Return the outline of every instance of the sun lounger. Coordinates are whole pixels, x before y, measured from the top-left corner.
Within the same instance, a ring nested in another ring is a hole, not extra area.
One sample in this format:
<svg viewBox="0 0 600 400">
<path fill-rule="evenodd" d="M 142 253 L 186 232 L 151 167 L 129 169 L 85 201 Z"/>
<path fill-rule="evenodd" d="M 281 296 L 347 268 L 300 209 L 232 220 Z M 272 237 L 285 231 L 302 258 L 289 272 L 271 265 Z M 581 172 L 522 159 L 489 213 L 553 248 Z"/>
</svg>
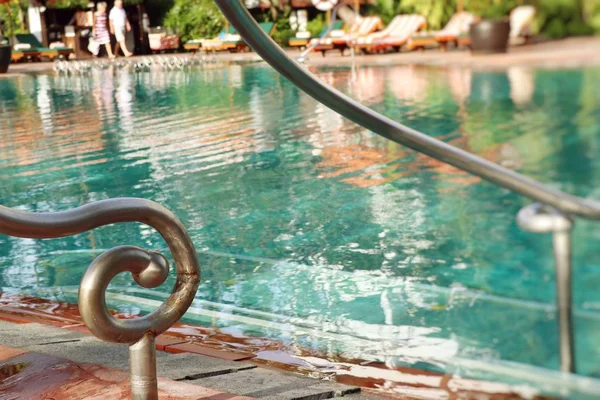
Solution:
<svg viewBox="0 0 600 400">
<path fill-rule="evenodd" d="M 339 50 L 343 54 L 346 49 L 350 47 L 350 44 L 358 38 L 365 36 L 376 31 L 382 27 L 382 22 L 379 16 L 369 16 L 367 17 L 359 18 L 344 35 L 338 31 L 332 31 L 328 38 L 318 39 L 314 39 L 319 41 L 317 45 L 315 46 L 314 51 L 321 52 L 324 56 L 327 51 L 335 49 Z"/>
<path fill-rule="evenodd" d="M 397 15 L 390 23 L 387 28 L 380 32 L 373 33 L 364 37 L 360 37 L 353 41 L 352 46 L 368 53 L 388 50 L 393 49 L 399 51 L 401 47 L 407 43 L 413 34 L 426 26 L 426 19 L 422 16 L 417 14 Z"/>
<path fill-rule="evenodd" d="M 29 48 L 19 48 L 19 45 L 13 50 L 12 59 L 15 62 L 22 60 L 23 58 L 40 60 L 41 58 L 55 59 L 60 57 L 67 58 L 74 52 L 70 47 L 62 46 L 44 47 L 33 34 L 15 34 L 15 42 L 20 45 L 29 46 Z"/>
<path fill-rule="evenodd" d="M 187 41 L 184 45 L 184 49 L 191 52 L 197 52 L 201 48 L 202 48 L 204 43 L 217 42 L 221 42 L 229 35 L 237 35 L 237 31 L 233 26 L 229 26 L 227 33 L 225 28 L 223 28 L 218 35 L 218 36 L 212 39 L 192 39 Z"/>
<path fill-rule="evenodd" d="M 511 28 L 509 36 L 510 44 L 525 44 L 531 34 L 529 30 L 531 23 L 535 17 L 536 11 L 535 7 L 530 5 L 523 5 L 517 7 L 510 12 L 510 22 Z"/>
<path fill-rule="evenodd" d="M 444 52 L 449 43 L 454 43 L 457 47 L 470 44 L 469 28 L 472 23 L 476 21 L 476 17 L 472 13 L 466 12 L 460 12 L 453 15 L 451 19 L 442 30 L 431 32 L 418 32 L 413 34 L 407 45 L 410 50 L 422 49 L 439 45 Z"/>
<path fill-rule="evenodd" d="M 289 47 L 307 47 L 311 41 L 311 37 L 310 32 L 297 32 L 296 36 L 290 39 L 288 43 Z M 336 20 L 333 25 L 332 31 L 339 31 L 343 28 L 344 22 L 340 20 Z M 329 27 L 327 26 L 319 33 L 318 38 L 314 39 L 317 40 L 323 36 L 327 31 Z"/>
<path fill-rule="evenodd" d="M 224 38 L 205 42 L 202 43 L 203 49 L 208 52 L 229 51 L 233 52 L 236 51 L 240 52 L 248 49 L 248 45 L 234 29 L 235 33 L 231 33 Z M 262 30 L 271 37 L 277 25 L 273 22 L 264 22 L 259 24 Z"/>
<path fill-rule="evenodd" d="M 33 48 L 28 44 L 14 44 L 11 54 L 11 59 L 13 63 L 25 60 L 40 60 L 40 53 L 37 49 Z"/>
</svg>

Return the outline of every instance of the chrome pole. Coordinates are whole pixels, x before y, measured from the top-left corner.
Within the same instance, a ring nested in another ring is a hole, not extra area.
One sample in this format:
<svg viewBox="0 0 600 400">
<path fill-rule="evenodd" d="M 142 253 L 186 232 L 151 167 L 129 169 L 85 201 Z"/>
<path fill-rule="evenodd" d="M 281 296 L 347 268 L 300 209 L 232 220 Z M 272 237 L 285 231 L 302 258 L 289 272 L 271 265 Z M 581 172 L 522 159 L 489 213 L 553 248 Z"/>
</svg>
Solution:
<svg viewBox="0 0 600 400">
<path fill-rule="evenodd" d="M 557 305 L 559 332 L 560 364 L 562 372 L 575 373 L 574 338 L 572 312 L 572 282 L 571 235 L 574 222 L 570 217 L 548 206 L 536 203 L 523 208 L 517 216 L 518 224 L 525 230 L 538 233 L 553 233 L 553 248 L 555 260 Z"/>
<path fill-rule="evenodd" d="M 158 400 L 155 341 L 153 334 L 146 334 L 142 339 L 129 347 L 130 360 L 131 386 L 131 394 L 133 400 Z"/>
</svg>

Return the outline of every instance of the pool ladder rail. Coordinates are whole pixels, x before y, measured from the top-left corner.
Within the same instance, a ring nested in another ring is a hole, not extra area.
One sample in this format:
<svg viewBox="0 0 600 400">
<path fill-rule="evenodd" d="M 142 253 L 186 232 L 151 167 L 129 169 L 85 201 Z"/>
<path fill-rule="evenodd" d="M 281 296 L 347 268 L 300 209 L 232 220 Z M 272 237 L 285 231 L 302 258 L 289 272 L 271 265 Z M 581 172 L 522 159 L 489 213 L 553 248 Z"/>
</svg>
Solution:
<svg viewBox="0 0 600 400">
<path fill-rule="evenodd" d="M 118 273 L 129 271 L 137 283 L 147 288 L 153 288 L 165 282 L 168 272 L 168 261 L 161 254 L 130 246 L 117 247 L 102 254 L 87 269 L 80 286 L 78 303 L 83 320 L 93 334 L 104 341 L 130 344 L 131 390 L 133 399 L 158 399 L 154 338 L 166 330 L 181 318 L 192 303 L 199 285 L 200 271 L 194 246 L 185 228 L 175 215 L 162 206 L 147 200 L 131 198 L 118 198 L 91 203 L 72 210 L 53 213 L 32 213 L 0 206 L 0 233 L 17 237 L 40 239 L 59 238 L 78 234 L 109 224 L 125 222 L 138 222 L 151 226 L 159 232 L 168 244 L 176 265 L 177 279 L 170 297 L 155 311 L 140 318 L 121 320 L 112 317 L 106 308 L 105 293 L 108 284 Z M 567 373 L 576 371 L 572 317 L 571 272 L 571 234 L 576 216 L 591 219 L 600 219 L 600 202 L 584 199 L 550 188 L 534 180 L 405 126 L 377 113 L 323 83 L 290 57 L 261 29 L 240 0 L 215 0 L 222 12 L 243 38 L 260 56 L 281 74 L 318 101 L 352 121 L 384 137 L 536 201 L 519 212 L 517 218 L 519 225 L 526 230 L 539 233 L 552 233 L 556 268 L 557 303 L 560 339 L 559 347 L 561 370 Z"/>
</svg>

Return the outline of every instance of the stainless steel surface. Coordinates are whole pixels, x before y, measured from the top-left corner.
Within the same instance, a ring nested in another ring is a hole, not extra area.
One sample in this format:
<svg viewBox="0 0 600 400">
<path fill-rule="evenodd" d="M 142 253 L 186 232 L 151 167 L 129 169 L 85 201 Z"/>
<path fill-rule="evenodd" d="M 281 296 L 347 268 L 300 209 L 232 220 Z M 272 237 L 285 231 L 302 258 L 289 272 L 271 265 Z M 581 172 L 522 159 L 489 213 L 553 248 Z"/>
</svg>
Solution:
<svg viewBox="0 0 600 400">
<path fill-rule="evenodd" d="M 557 305 L 559 324 L 559 342 L 561 371 L 566 372 L 575 372 L 576 368 L 574 354 L 574 337 L 572 317 L 571 248 L 571 234 L 574 223 L 572 219 L 558 211 L 547 206 L 536 203 L 522 209 L 517 216 L 517 222 L 525 230 L 538 233 L 553 233 L 553 247 L 555 259 L 556 278 Z"/>
<path fill-rule="evenodd" d="M 156 365 L 156 356 L 154 336 L 149 332 L 138 342 L 129 347 L 130 358 L 131 388 L 132 399 L 137 400 L 158 400 L 158 395 Z"/>
<path fill-rule="evenodd" d="M 146 316 L 134 319 L 120 320 L 112 317 L 106 308 L 105 291 L 112 278 L 122 272 L 129 271 L 137 283 L 147 288 L 153 288 L 164 282 L 168 275 L 168 261 L 160 254 L 129 246 L 117 247 L 103 253 L 91 264 L 83 277 L 79 292 L 79 307 L 84 321 L 92 333 L 101 339 L 113 342 L 133 344 L 130 349 L 132 369 L 132 389 L 135 399 L 156 399 L 156 374 L 154 337 L 165 331 L 182 317 L 193 301 L 200 281 L 200 271 L 194 246 L 185 228 L 175 215 L 165 208 L 151 201 L 133 198 L 121 198 L 95 202 L 72 210 L 53 213 L 31 213 L 0 206 L 0 233 L 18 237 L 42 239 L 58 238 L 78 234 L 102 226 L 122 222 L 139 222 L 150 226 L 157 230 L 166 241 L 175 261 L 177 278 L 171 295 L 158 309 Z"/>
<path fill-rule="evenodd" d="M 222 12 L 243 38 L 263 59 L 284 76 L 308 94 L 333 110 L 360 125 L 389 139 L 511 190 L 537 201 L 549 205 L 568 214 L 574 214 L 593 219 L 600 219 L 600 202 L 580 198 L 548 187 L 539 182 L 436 139 L 398 123 L 373 111 L 338 91 L 328 86 L 308 72 L 304 67 L 292 59 L 270 38 L 260 28 L 240 0 L 215 0 Z"/>
</svg>

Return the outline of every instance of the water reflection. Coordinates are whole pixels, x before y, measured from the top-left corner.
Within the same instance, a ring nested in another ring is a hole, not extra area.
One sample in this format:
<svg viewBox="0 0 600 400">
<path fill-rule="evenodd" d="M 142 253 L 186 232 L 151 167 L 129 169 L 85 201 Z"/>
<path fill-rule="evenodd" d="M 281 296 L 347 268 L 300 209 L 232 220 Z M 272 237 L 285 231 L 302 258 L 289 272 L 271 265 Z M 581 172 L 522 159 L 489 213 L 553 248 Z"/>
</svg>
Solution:
<svg viewBox="0 0 600 400">
<path fill-rule="evenodd" d="M 205 70 L 132 73 L 108 69 L 94 72 L 90 77 L 36 76 L 0 80 L 0 152 L 0 203 L 33 211 L 52 211 L 70 208 L 92 200 L 121 196 L 139 196 L 159 201 L 175 211 L 188 227 L 200 253 L 203 279 L 198 298 L 203 304 L 189 317 L 197 322 L 235 332 L 266 336 L 327 353 L 440 370 L 467 360 L 499 359 L 557 368 L 553 268 L 548 239 L 517 230 L 513 216 L 526 201 L 447 165 L 390 142 L 351 123 L 302 93 L 267 67 L 234 65 Z M 354 72 L 344 69 L 314 69 L 323 80 L 394 119 L 460 147 L 581 195 L 591 195 L 600 166 L 590 149 L 598 148 L 600 100 L 593 88 L 600 81 L 598 70 L 539 71 L 515 68 L 501 72 L 404 66 L 359 68 Z M 60 288 L 53 295 L 62 296 L 79 281 L 86 266 L 103 249 L 122 244 L 164 249 L 163 240 L 145 226 L 127 225 L 101 228 L 93 234 L 52 241 L 32 241 L 0 237 L 0 287 L 38 290 L 48 287 Z M 600 296 L 594 289 L 576 293 L 580 371 L 597 375 L 594 361 L 600 356 L 592 333 L 599 320 Z M 115 305 L 151 306 L 170 290 L 168 284 L 158 292 L 141 292 L 128 278 L 119 276 L 113 289 Z M 576 251 L 575 285 L 586 287 L 600 278 L 595 247 L 582 245 Z M 576 238 L 600 234 L 600 228 L 590 225 L 576 232 Z"/>
</svg>

